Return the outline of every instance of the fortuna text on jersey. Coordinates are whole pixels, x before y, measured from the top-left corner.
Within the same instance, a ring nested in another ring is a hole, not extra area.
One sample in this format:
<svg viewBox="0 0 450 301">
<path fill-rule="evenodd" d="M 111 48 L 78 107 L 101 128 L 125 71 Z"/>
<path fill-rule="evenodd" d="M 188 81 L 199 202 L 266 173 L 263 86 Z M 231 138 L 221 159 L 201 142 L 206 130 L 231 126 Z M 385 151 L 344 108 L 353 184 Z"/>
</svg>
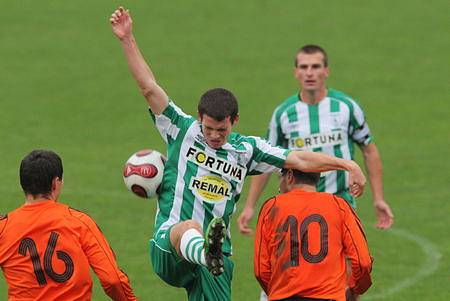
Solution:
<svg viewBox="0 0 450 301">
<path fill-rule="evenodd" d="M 338 145 L 344 143 L 346 140 L 346 134 L 341 130 L 336 131 L 329 131 L 331 132 L 313 134 L 308 136 L 302 137 L 291 138 L 289 141 L 289 148 L 294 149 L 303 149 L 301 150 L 317 148 L 327 146 Z"/>
<path fill-rule="evenodd" d="M 186 154 L 187 159 L 192 162 L 208 170 L 219 174 L 223 177 L 227 179 L 233 180 L 241 183 L 244 179 L 246 174 L 246 168 L 240 166 L 229 162 L 225 160 L 212 155 L 207 153 L 206 152 L 195 147 L 189 147 Z"/>
</svg>

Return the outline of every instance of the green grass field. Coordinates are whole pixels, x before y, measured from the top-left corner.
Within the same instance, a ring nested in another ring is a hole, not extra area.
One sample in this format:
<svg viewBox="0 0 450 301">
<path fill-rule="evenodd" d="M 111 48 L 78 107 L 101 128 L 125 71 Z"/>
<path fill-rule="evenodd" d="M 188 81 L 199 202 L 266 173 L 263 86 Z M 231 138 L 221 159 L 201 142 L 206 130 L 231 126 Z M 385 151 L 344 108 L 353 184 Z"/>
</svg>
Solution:
<svg viewBox="0 0 450 301">
<path fill-rule="evenodd" d="M 275 105 L 298 89 L 292 76 L 293 56 L 298 47 L 308 43 L 319 43 L 329 52 L 331 69 L 330 86 L 345 91 L 359 100 L 365 111 L 383 158 L 386 196 L 394 211 L 396 220 L 392 230 L 384 232 L 375 229 L 369 189 L 359 201 L 359 213 L 364 221 L 371 250 L 374 257 L 373 286 L 362 300 L 450 300 L 450 294 L 450 217 L 449 154 L 450 146 L 448 62 L 450 47 L 448 36 L 449 1 L 336 1 L 332 2 L 280 1 L 122 1 L 132 11 L 136 38 L 160 83 L 187 113 L 195 114 L 198 96 L 208 88 L 219 86 L 230 88 L 239 98 L 241 119 L 235 130 L 245 134 L 264 135 L 272 110 Z M 54 149 L 63 157 L 65 184 L 62 201 L 87 212 L 98 222 L 116 252 L 120 265 L 130 277 L 136 294 L 142 300 L 184 300 L 186 294 L 180 289 L 171 288 L 154 275 L 148 257 L 148 240 L 152 233 L 156 201 L 138 199 L 126 190 L 121 177 L 122 165 L 131 153 L 144 148 L 153 148 L 165 152 L 165 147 L 148 117 L 145 103 L 129 73 L 119 43 L 112 35 L 108 20 L 118 1 L 4 1 L 0 27 L 0 191 L 1 198 L 0 213 L 5 213 L 22 204 L 23 197 L 18 180 L 18 166 L 24 155 L 34 148 Z M 233 223 L 235 273 L 233 281 L 233 300 L 258 300 L 259 288 L 253 277 L 253 239 L 239 235 Z M 107 300 L 97 281 L 94 290 L 94 300 Z M 0 300 L 7 300 L 7 286 L 0 276 Z M 277 192 L 274 178 L 265 198 Z M 245 200 L 245 191 L 238 207 L 238 213 Z"/>
</svg>

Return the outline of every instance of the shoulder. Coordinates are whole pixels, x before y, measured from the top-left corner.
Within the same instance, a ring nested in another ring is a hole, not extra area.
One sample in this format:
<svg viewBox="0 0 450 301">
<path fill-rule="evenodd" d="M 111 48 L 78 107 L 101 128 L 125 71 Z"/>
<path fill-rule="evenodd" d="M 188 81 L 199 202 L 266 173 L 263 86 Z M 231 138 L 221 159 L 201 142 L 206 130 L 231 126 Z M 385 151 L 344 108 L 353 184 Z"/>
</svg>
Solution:
<svg viewBox="0 0 450 301">
<path fill-rule="evenodd" d="M 14 228 L 14 223 L 19 222 L 25 222 L 21 215 L 23 205 L 7 213 L 0 213 L 0 236 L 4 230 L 5 232 L 5 230 L 8 225 L 8 232 L 10 228 L 11 229 L 15 232 L 16 232 Z"/>
<path fill-rule="evenodd" d="M 80 210 L 70 207 L 68 207 L 69 214 L 77 221 L 82 225 L 87 227 L 90 228 L 94 227 L 99 229 L 98 225 L 96 223 L 92 217 L 91 217 L 86 213 Z"/>
<path fill-rule="evenodd" d="M 235 143 L 240 141 L 246 138 L 246 136 L 242 135 L 241 134 L 236 132 L 231 132 L 233 133 L 230 133 L 229 137 L 229 141 L 234 142 L 235 142 Z"/>
<path fill-rule="evenodd" d="M 192 116 L 188 114 L 187 114 L 179 107 L 178 107 L 172 99 L 169 99 L 167 106 L 160 115 L 156 115 L 155 114 L 156 118 L 165 117 L 173 118 L 174 116 L 181 117 L 190 121 L 195 121 L 196 119 Z"/>
<path fill-rule="evenodd" d="M 261 207 L 258 219 L 262 219 L 269 215 L 270 214 L 274 215 L 274 210 L 276 210 L 276 209 L 275 205 L 277 200 L 277 196 L 273 196 L 265 201 Z"/>
<path fill-rule="evenodd" d="M 278 117 L 284 112 L 289 109 L 292 105 L 294 105 L 298 102 L 299 98 L 298 97 L 298 93 L 293 95 L 292 95 L 287 98 L 280 104 L 276 107 L 273 114 L 277 116 Z"/>
<path fill-rule="evenodd" d="M 9 215 L 5 214 L 6 215 L 0 214 L 0 236 L 1 234 L 6 226 L 6 225 L 8 221 L 8 216 Z"/>
<path fill-rule="evenodd" d="M 341 214 L 345 215 L 346 214 L 350 213 L 350 212 L 356 215 L 352 206 L 346 200 L 339 196 L 335 195 L 331 195 L 332 197 L 332 201 L 335 205 Z"/>
<path fill-rule="evenodd" d="M 328 91 L 328 97 L 333 100 L 337 101 L 346 105 L 350 107 L 350 108 L 352 111 L 354 107 L 362 108 L 361 107 L 357 101 L 354 98 L 343 92 L 335 89 L 330 88 Z"/>
<path fill-rule="evenodd" d="M 255 136 L 247 136 L 234 132 L 232 132 L 228 138 L 228 142 L 234 147 L 238 149 L 246 144 L 248 145 L 255 146 L 257 142 L 257 140 L 263 140 L 262 138 Z"/>
</svg>

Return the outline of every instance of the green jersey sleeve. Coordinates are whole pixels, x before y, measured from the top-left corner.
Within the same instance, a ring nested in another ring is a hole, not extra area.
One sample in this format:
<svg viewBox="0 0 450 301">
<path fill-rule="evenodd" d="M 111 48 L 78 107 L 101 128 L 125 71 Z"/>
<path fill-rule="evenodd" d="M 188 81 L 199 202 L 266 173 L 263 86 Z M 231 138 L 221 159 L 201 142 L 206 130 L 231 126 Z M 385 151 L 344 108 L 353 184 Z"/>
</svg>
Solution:
<svg viewBox="0 0 450 301">
<path fill-rule="evenodd" d="M 353 108 L 350 112 L 351 116 L 350 118 L 353 122 L 350 123 L 349 133 L 352 140 L 356 143 L 360 145 L 368 145 L 373 139 L 373 138 L 366 120 L 364 113 L 362 109 L 355 101 L 350 99 Z"/>
<path fill-rule="evenodd" d="M 166 143 L 176 140 L 180 132 L 185 132 L 195 120 L 192 116 L 185 114 L 171 99 L 166 108 L 160 115 L 156 115 L 149 109 L 150 114 L 160 134 Z"/>
<path fill-rule="evenodd" d="M 258 137 L 249 137 L 252 139 L 253 149 L 253 154 L 249 166 L 248 175 L 255 175 L 263 173 L 268 173 L 278 171 L 284 166 L 287 157 L 291 150 L 273 146 L 265 140 Z"/>
</svg>

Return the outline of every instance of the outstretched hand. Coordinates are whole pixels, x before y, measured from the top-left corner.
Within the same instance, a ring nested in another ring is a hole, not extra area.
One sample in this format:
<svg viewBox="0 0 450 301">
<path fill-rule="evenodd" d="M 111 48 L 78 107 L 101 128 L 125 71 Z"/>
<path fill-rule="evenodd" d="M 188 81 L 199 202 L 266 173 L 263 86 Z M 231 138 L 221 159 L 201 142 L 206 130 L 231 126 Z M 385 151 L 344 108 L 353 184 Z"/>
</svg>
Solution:
<svg viewBox="0 0 450 301">
<path fill-rule="evenodd" d="M 239 216 L 237 220 L 238 227 L 241 234 L 248 235 L 252 235 L 253 231 L 248 225 L 251 220 L 253 217 L 254 213 L 254 209 L 245 207 Z"/>
<path fill-rule="evenodd" d="M 389 205 L 383 200 L 379 201 L 374 202 L 374 207 L 377 219 L 377 228 L 385 230 L 385 229 L 389 229 L 392 225 L 394 221 L 394 216 Z"/>
<path fill-rule="evenodd" d="M 126 10 L 121 6 L 113 12 L 109 20 L 111 24 L 113 32 L 120 40 L 131 34 L 132 30 L 132 20 L 128 10 Z"/>
</svg>

